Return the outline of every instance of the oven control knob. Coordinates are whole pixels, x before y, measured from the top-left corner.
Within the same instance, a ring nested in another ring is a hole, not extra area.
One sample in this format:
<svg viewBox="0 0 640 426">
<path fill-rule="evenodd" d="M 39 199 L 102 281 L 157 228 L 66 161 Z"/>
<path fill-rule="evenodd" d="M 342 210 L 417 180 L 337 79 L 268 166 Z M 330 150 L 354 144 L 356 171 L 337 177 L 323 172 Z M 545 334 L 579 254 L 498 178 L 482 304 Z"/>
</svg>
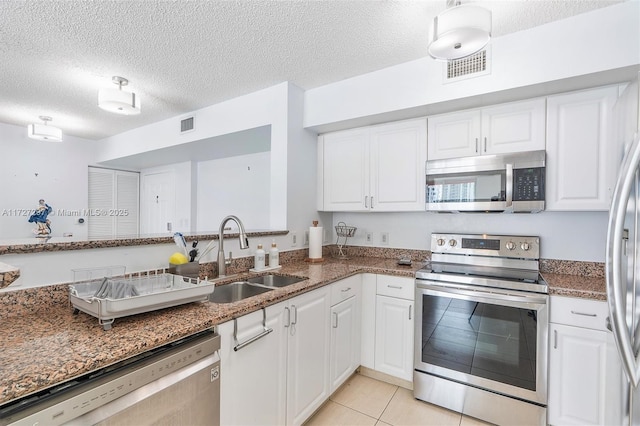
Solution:
<svg viewBox="0 0 640 426">
<path fill-rule="evenodd" d="M 439 246 L 443 246 L 445 244 L 445 240 L 443 238 L 439 238 L 438 240 L 437 238 L 437 245 Z"/>
<path fill-rule="evenodd" d="M 514 242 L 510 241 L 506 243 L 506 248 L 509 250 L 514 250 L 516 248 L 516 244 Z"/>
<path fill-rule="evenodd" d="M 525 251 L 528 251 L 530 248 L 530 246 L 528 242 L 523 242 L 521 245 L 521 249 Z"/>
<path fill-rule="evenodd" d="M 452 240 L 449 240 L 449 244 L 451 247 L 455 247 L 457 243 L 458 242 L 454 239 L 450 239 Z"/>
</svg>

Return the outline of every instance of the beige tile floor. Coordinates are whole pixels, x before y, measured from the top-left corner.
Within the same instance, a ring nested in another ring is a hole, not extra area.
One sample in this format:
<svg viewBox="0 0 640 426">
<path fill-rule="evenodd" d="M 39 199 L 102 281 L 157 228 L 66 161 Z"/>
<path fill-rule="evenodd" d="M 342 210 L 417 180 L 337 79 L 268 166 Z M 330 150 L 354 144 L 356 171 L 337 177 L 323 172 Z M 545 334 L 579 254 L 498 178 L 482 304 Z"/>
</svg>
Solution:
<svg viewBox="0 0 640 426">
<path fill-rule="evenodd" d="M 338 390 L 331 397 L 314 415 L 305 426 L 358 426 L 373 425 L 382 426 L 386 425 L 397 426 L 429 425 L 440 426 L 484 426 L 489 424 L 473 418 L 430 404 L 414 399 L 412 391 L 358 374 L 355 374 Z"/>
</svg>

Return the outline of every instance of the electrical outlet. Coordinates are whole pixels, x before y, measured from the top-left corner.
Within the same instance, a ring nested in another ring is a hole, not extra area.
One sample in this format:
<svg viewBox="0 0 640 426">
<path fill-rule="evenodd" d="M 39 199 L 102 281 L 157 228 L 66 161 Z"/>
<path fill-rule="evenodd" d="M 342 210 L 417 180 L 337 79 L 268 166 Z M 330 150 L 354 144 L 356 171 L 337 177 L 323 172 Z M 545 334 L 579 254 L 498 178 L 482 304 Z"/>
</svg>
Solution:
<svg viewBox="0 0 640 426">
<path fill-rule="evenodd" d="M 382 232 L 380 235 L 380 241 L 382 245 L 388 245 L 389 243 L 389 233 L 387 232 Z"/>
<path fill-rule="evenodd" d="M 370 245 L 371 244 L 373 243 L 373 233 L 371 232 L 366 232 L 365 235 L 365 243 Z"/>
<path fill-rule="evenodd" d="M 293 232 L 291 234 L 291 246 L 293 247 L 297 246 L 297 233 Z"/>
<path fill-rule="evenodd" d="M 309 244 L 309 231 L 307 230 L 305 230 L 304 235 L 304 241 L 303 245 L 305 246 L 308 246 Z"/>
</svg>

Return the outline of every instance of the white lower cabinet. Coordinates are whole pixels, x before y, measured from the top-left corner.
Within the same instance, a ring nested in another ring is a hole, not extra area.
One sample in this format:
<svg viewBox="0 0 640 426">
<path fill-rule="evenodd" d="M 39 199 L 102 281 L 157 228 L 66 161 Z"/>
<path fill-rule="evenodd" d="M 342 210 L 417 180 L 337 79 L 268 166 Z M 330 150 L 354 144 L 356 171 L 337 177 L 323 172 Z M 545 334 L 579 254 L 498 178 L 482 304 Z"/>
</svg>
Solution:
<svg viewBox="0 0 640 426">
<path fill-rule="evenodd" d="M 220 415 L 221 425 L 247 425 L 251 424 L 276 425 L 284 425 L 286 420 L 286 379 L 288 330 L 285 326 L 287 301 L 266 308 L 266 326 L 274 331 L 234 352 L 235 343 L 234 338 L 234 320 L 218 325 L 218 332 L 221 336 L 221 377 L 221 411 Z M 242 316 L 237 319 L 238 341 L 243 342 L 262 333 L 263 310 Z"/>
<path fill-rule="evenodd" d="M 339 281 L 331 285 L 331 319 L 330 394 L 336 391 L 351 375 L 360 366 L 360 316 L 362 277 L 361 273 Z"/>
<path fill-rule="evenodd" d="M 617 353 L 613 336 L 606 328 L 607 307 L 605 302 L 554 296 L 550 302 L 551 308 L 549 354 L 549 374 L 548 423 L 555 426 L 568 425 L 615 425 L 622 424 L 623 402 L 623 384 L 622 369 Z"/>
<path fill-rule="evenodd" d="M 397 277 L 377 275 L 377 288 L 375 322 L 375 353 L 374 370 L 405 380 L 412 381 L 413 376 L 414 332 L 414 279 Z"/>
<path fill-rule="evenodd" d="M 330 313 L 330 292 L 328 287 L 324 287 L 266 308 L 266 327 L 273 330 L 235 352 L 234 321 L 223 323 L 218 328 L 221 338 L 221 425 L 257 424 L 266 425 L 300 425 L 329 397 Z M 241 343 L 264 332 L 262 324 L 263 316 L 262 310 L 237 318 L 237 340 Z"/>
</svg>

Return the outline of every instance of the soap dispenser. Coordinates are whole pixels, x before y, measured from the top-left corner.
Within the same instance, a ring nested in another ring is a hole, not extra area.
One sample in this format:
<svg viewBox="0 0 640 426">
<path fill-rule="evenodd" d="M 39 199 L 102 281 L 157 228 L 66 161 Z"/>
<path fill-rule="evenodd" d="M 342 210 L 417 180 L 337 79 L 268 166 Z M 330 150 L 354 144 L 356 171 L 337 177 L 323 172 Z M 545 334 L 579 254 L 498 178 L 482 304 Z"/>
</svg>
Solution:
<svg viewBox="0 0 640 426">
<path fill-rule="evenodd" d="M 279 251 L 277 247 L 275 242 L 272 242 L 271 247 L 269 251 L 269 266 L 270 268 L 274 268 L 279 266 Z"/>
<path fill-rule="evenodd" d="M 254 268 L 257 270 L 261 270 L 265 268 L 265 252 L 263 248 L 262 244 L 258 244 L 255 252 L 254 263 Z"/>
</svg>

